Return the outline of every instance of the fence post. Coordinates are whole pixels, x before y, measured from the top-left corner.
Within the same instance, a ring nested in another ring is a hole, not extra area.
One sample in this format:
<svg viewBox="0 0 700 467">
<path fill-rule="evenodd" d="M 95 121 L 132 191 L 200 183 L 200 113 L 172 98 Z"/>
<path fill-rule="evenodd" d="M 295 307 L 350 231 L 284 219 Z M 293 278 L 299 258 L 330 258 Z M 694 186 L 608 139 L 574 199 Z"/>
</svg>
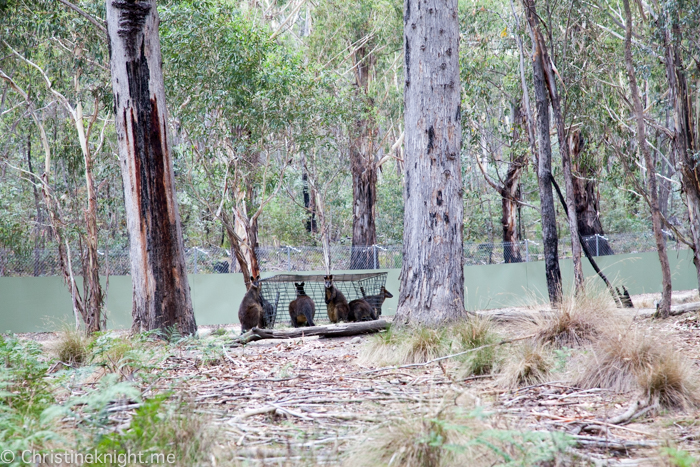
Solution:
<svg viewBox="0 0 700 467">
<path fill-rule="evenodd" d="M 599 256 L 599 234 L 596 233 L 595 235 L 596 241 L 596 256 Z"/>
<path fill-rule="evenodd" d="M 373 256 L 374 268 L 372 269 L 378 269 L 378 263 L 377 250 L 377 246 L 375 245 L 373 245 Z"/>
<path fill-rule="evenodd" d="M 525 239 L 524 242 L 525 242 L 526 258 L 526 262 L 530 262 L 529 249 L 528 239 Z"/>
<path fill-rule="evenodd" d="M 288 271 L 291 271 L 291 247 L 289 246 L 285 247 L 287 248 L 288 264 Z"/>
<path fill-rule="evenodd" d="M 197 274 L 198 272 L 198 249 L 196 246 L 194 249 L 194 274 Z"/>
</svg>

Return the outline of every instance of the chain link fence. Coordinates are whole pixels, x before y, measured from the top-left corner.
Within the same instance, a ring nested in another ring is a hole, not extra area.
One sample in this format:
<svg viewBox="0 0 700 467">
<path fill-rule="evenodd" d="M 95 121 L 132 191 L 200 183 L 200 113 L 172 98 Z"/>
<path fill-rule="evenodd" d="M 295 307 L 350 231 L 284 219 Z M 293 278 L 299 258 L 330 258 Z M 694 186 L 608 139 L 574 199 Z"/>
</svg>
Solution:
<svg viewBox="0 0 700 467">
<path fill-rule="evenodd" d="M 478 243 L 464 243 L 464 265 L 480 265 L 540 261 L 544 259 L 542 241 L 525 240 L 520 242 Z M 396 269 L 402 266 L 402 245 L 359 247 L 332 245 L 331 250 L 331 269 L 335 271 L 359 269 Z M 261 271 L 319 271 L 324 269 L 323 249 L 319 247 L 301 247 L 283 246 L 279 247 L 261 247 L 256 250 Z M 17 252 L 7 249 L 0 249 L 0 276 L 49 276 L 62 275 L 57 251 L 53 249 L 37 249 L 29 251 Z M 596 235 L 584 238 L 584 243 L 593 256 L 599 256 L 657 251 L 653 235 L 649 233 L 635 234 L 611 234 L 604 236 Z M 204 248 L 195 247 L 186 249 L 187 271 L 195 274 L 240 272 L 237 262 L 229 249 L 210 247 Z M 126 275 L 130 273 L 129 250 L 111 250 L 99 252 L 100 271 L 102 275 Z M 82 261 L 75 247 L 71 252 L 71 262 L 75 275 L 82 275 Z M 570 238 L 564 238 L 559 241 L 559 258 L 571 258 Z M 683 250 L 689 247 L 677 241 L 671 234 L 666 234 L 668 250 Z"/>
</svg>

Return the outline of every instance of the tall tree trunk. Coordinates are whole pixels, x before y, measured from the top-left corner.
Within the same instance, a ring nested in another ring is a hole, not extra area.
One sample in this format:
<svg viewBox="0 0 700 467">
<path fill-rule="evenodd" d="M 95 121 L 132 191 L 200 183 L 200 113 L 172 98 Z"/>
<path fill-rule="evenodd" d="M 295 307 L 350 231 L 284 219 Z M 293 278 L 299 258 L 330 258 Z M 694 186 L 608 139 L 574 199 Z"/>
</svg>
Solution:
<svg viewBox="0 0 700 467">
<path fill-rule="evenodd" d="M 417 324 L 434 325 L 465 316 L 462 230 L 463 216 L 463 191 L 461 177 L 461 134 L 458 0 L 441 1 L 433 0 L 405 0 L 404 18 L 405 48 L 405 160 L 403 265 L 400 277 L 400 292 L 396 322 Z"/>
<path fill-rule="evenodd" d="M 303 200 L 304 206 L 307 212 L 307 219 L 305 226 L 308 233 L 315 234 L 318 232 L 316 217 L 315 200 L 315 194 L 313 189 L 309 186 L 308 179 L 308 174 L 304 163 L 302 166 L 302 180 Z"/>
<path fill-rule="evenodd" d="M 576 294 L 582 292 L 584 287 L 584 280 L 581 257 L 581 245 L 578 232 L 574 195 L 571 161 L 565 127 L 565 123 L 561 108 L 561 99 L 558 93 L 555 74 L 553 68 L 553 63 L 548 55 L 546 43 L 542 35 L 534 13 L 534 0 L 532 4 L 531 26 L 537 39 L 542 56 L 541 60 L 549 93 L 556 128 L 560 154 L 562 161 L 562 169 L 566 191 L 566 208 L 572 247 L 572 258 L 574 269 L 574 279 Z"/>
<path fill-rule="evenodd" d="M 669 86 L 669 99 L 673 113 L 673 130 L 672 145 L 680 170 L 683 190 L 685 194 L 690 223 L 690 229 L 693 246 L 693 257 L 700 291 L 700 170 L 696 154 L 699 148 L 694 129 L 692 98 L 688 86 L 680 50 L 676 41 L 680 41 L 681 33 L 678 16 L 679 12 L 672 9 L 665 9 L 660 13 L 664 24 L 663 30 L 664 36 L 666 74 Z"/>
<path fill-rule="evenodd" d="M 545 268 L 549 299 L 552 307 L 557 307 L 561 301 L 562 287 L 561 273 L 558 258 L 558 241 L 554 200 L 552 190 L 551 158 L 552 154 L 550 137 L 549 102 L 548 94 L 544 71 L 543 56 L 541 45 L 535 36 L 533 24 L 537 21 L 533 0 L 524 0 L 527 17 L 533 31 L 533 43 L 534 54 L 532 58 L 533 70 L 533 80 L 537 113 L 538 167 L 537 171 L 541 208 L 541 221 L 545 262 Z"/>
<path fill-rule="evenodd" d="M 572 162 L 572 169 L 578 176 L 573 179 L 573 189 L 578 230 L 589 252 L 595 256 L 610 255 L 614 254 L 607 240 L 603 238 L 604 232 L 599 214 L 600 197 L 596 180 L 597 174 L 592 163 L 585 160 L 582 155 L 585 144 L 585 140 L 578 129 L 574 129 L 569 132 L 568 144 Z"/>
<path fill-rule="evenodd" d="M 351 169 L 353 178 L 353 224 L 352 247 L 350 269 L 373 269 L 372 247 L 377 241 L 375 221 L 376 216 L 377 172 L 377 166 L 374 156 L 375 149 L 374 144 L 377 130 L 375 122 L 372 116 L 374 104 L 372 98 L 368 96 L 370 79 L 376 57 L 367 51 L 365 46 L 359 48 L 355 54 L 355 84 L 356 96 L 362 103 L 362 115 L 358 117 L 351 129 L 350 148 Z"/>
<path fill-rule="evenodd" d="M 34 260 L 33 275 L 38 277 L 41 273 L 39 266 L 40 259 L 39 255 L 40 247 L 42 247 L 41 237 L 43 237 L 43 217 L 40 200 L 41 198 L 37 189 L 36 184 L 32 180 L 32 184 L 36 213 L 36 221 L 33 229 L 34 233 Z M 27 163 L 30 174 L 34 175 L 31 153 L 31 135 L 27 135 Z"/>
<path fill-rule="evenodd" d="M 87 198 L 87 208 L 84 212 L 86 229 L 86 245 L 83 264 L 83 294 L 85 302 L 85 314 L 84 318 L 87 332 L 98 332 L 101 328 L 102 312 L 104 296 L 100 282 L 98 254 L 97 248 L 98 240 L 97 217 L 97 198 L 92 167 L 93 163 L 91 151 L 83 122 L 82 103 L 78 102 L 75 109 L 75 123 L 81 145 L 81 149 L 84 157 L 84 162 Z M 99 101 L 96 100 L 92 123 L 97 118 Z"/>
<path fill-rule="evenodd" d="M 176 326 L 182 335 L 192 335 L 196 329 L 185 262 L 183 240 L 177 203 L 165 100 L 158 29 L 159 21 L 155 0 L 106 0 L 106 13 L 109 37 L 111 73 L 116 115 L 116 125 L 121 169 L 124 182 L 127 225 L 129 231 L 133 293 L 132 330 L 137 332 Z"/>
<path fill-rule="evenodd" d="M 639 149 L 645 160 L 648 183 L 649 199 L 654 234 L 657 247 L 662 274 L 662 299 L 658 307 L 658 312 L 661 317 L 668 318 L 670 311 L 672 288 L 670 267 L 668 259 L 665 241 L 663 237 L 661 216 L 659 209 L 655 165 L 647 144 L 643 108 L 638 89 L 631 48 L 632 30 L 632 18 L 628 0 L 623 0 L 626 21 L 625 28 L 625 60 L 628 78 L 630 82 L 631 95 L 634 107 L 634 114 L 636 121 L 636 133 Z"/>
</svg>

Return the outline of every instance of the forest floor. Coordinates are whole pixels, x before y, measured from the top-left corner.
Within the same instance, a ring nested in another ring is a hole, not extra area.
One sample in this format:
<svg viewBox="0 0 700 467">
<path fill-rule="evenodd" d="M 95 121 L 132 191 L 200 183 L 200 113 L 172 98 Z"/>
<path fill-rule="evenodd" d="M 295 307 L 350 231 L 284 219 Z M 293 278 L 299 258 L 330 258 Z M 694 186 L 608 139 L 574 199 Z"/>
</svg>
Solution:
<svg viewBox="0 0 700 467">
<path fill-rule="evenodd" d="M 567 433 L 568 444 L 560 453 L 558 465 L 618 465 L 623 466 L 694 465 L 689 457 L 700 458 L 700 410 L 683 411 L 658 410 L 622 426 L 607 422 L 625 412 L 642 394 L 634 392 L 617 393 L 610 390 L 577 388 L 562 374 L 552 373 L 548 382 L 512 389 L 504 388 L 493 375 L 459 377 L 458 362 L 452 359 L 411 367 L 375 367 L 359 364 L 358 355 L 370 336 L 325 339 L 316 337 L 285 340 L 262 340 L 239 347 L 228 347 L 211 328 L 200 330 L 202 341 L 214 343 L 207 348 L 191 346 L 172 351 L 159 363 L 159 377 L 147 388 L 151 393 L 174 391 L 190 403 L 216 434 L 208 461 L 213 465 L 372 465 L 363 452 L 382 429 L 390 429 L 399 420 L 434 420 L 447 406 L 461 408 L 468 412 L 483 410 L 485 426 L 500 433 Z M 632 325 L 662 337 L 663 342 L 674 347 L 692 361 L 695 369 L 700 371 L 700 314 L 693 312 L 665 320 L 639 319 Z M 516 338 L 524 335 L 519 326 L 507 323 L 497 326 L 498 333 L 505 338 Z M 657 296 L 632 296 L 635 304 L 650 308 Z M 677 295 L 674 304 L 697 300 L 691 292 Z M 236 326 L 226 327 L 228 339 L 239 332 Z M 26 336 L 50 342 L 51 334 Z M 513 449 L 519 449 L 531 443 L 523 441 Z M 499 461 L 505 463 L 509 458 L 506 451 Z M 567 359 L 566 349 L 556 356 Z M 516 465 L 532 465 L 525 461 Z"/>
<path fill-rule="evenodd" d="M 557 431 L 570 434 L 579 444 L 568 452 L 579 459 L 575 463 L 607 465 L 660 465 L 667 461 L 660 457 L 660 447 L 671 447 L 691 454 L 700 452 L 700 412 L 661 412 L 625 425 L 606 424 L 606 420 L 624 412 L 641 395 L 600 389 L 578 389 L 563 379 L 512 390 L 501 388 L 490 375 L 460 379 L 454 364 L 449 360 L 416 368 L 373 368 L 357 364 L 358 353 L 367 337 L 352 337 L 328 339 L 314 337 L 283 341 L 264 340 L 229 350 L 222 361 L 208 368 L 202 368 L 195 353 L 170 358 L 171 376 L 181 381 L 181 387 L 212 415 L 214 421 L 237 448 L 236 457 L 241 461 L 255 459 L 264 465 L 311 464 L 338 464 L 343 460 L 353 466 L 352 455 L 359 455 L 357 449 L 379 426 L 391 424 L 394 419 L 422 415 L 430 419 L 446 403 L 467 407 L 481 406 L 490 414 L 490 428 L 536 431 Z M 662 321 L 647 319 L 637 320 L 634 325 L 669 338 L 663 340 L 681 351 L 700 369 L 700 320 L 697 312 Z M 633 302 L 651 308 L 656 295 L 633 296 Z M 516 326 L 503 325 L 501 335 L 512 338 L 521 336 Z M 695 298 L 692 293 L 677 294 L 674 303 L 683 303 Z"/>
</svg>

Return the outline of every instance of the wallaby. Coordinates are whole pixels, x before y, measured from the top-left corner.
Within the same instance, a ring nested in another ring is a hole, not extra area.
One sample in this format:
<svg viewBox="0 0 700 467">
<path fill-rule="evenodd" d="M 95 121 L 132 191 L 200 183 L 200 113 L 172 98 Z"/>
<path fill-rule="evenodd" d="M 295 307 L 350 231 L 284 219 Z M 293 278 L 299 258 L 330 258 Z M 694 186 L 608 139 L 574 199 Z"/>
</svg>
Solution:
<svg viewBox="0 0 700 467">
<path fill-rule="evenodd" d="M 329 318 L 332 323 L 336 323 L 340 321 L 350 322 L 350 311 L 348 303 L 345 297 L 342 293 L 333 283 L 333 275 L 324 276 L 325 284 L 325 302 L 327 306 L 327 313 Z"/>
<path fill-rule="evenodd" d="M 263 328 L 264 324 L 262 298 L 260 294 L 260 275 L 256 277 L 250 276 L 250 286 L 243 299 L 240 305 L 238 313 L 239 320 L 241 324 L 241 334 L 255 327 Z"/>
<path fill-rule="evenodd" d="M 363 287 L 360 287 L 360 289 L 364 298 L 373 308 L 375 312 L 377 317 L 381 316 L 381 309 L 384 302 L 386 298 L 393 298 L 393 295 L 382 285 L 380 294 L 370 296 L 366 296 Z"/>
<path fill-rule="evenodd" d="M 292 326 L 296 328 L 304 325 L 311 326 L 315 326 L 313 319 L 315 315 L 315 305 L 312 299 L 305 292 L 304 288 L 305 282 L 300 283 L 295 283 L 297 298 L 289 303 L 289 310 Z"/>
<path fill-rule="evenodd" d="M 349 302 L 349 321 L 364 321 L 377 320 L 378 317 L 373 307 L 364 299 L 356 299 Z"/>
</svg>

